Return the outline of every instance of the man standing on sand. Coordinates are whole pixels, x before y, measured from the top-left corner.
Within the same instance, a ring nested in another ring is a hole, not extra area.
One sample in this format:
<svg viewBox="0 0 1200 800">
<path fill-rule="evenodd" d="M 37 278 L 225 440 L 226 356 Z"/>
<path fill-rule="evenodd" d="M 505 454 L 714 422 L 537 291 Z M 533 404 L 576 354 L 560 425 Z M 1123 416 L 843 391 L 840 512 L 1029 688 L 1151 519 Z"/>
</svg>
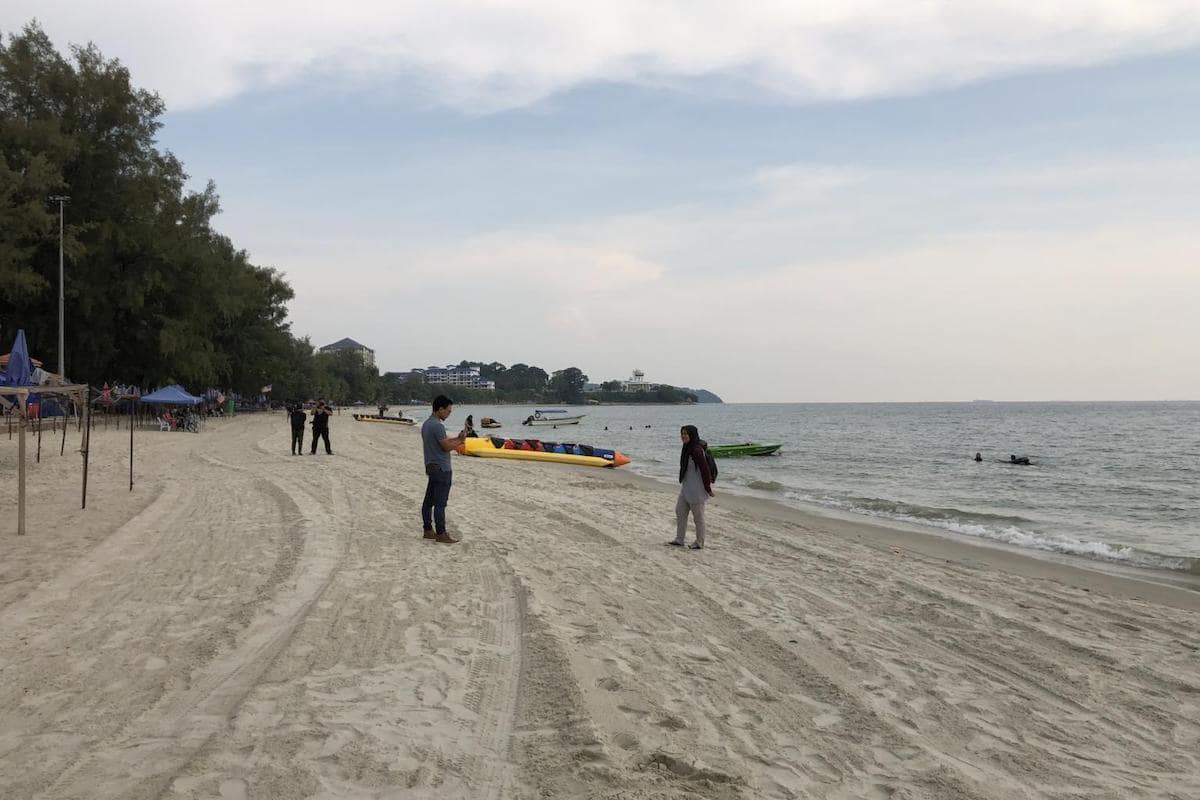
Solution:
<svg viewBox="0 0 1200 800">
<path fill-rule="evenodd" d="M 304 428 L 306 420 L 302 404 L 297 402 L 288 407 L 288 413 L 291 425 L 292 439 L 292 455 L 303 455 L 303 449 Z"/>
<path fill-rule="evenodd" d="M 320 400 L 312 413 L 312 433 L 311 454 L 316 454 L 319 439 L 323 439 L 326 454 L 332 455 L 329 433 L 329 422 L 331 410 L 324 400 Z"/>
<path fill-rule="evenodd" d="M 445 514 L 452 481 L 451 452 L 465 441 L 465 430 L 454 437 L 448 437 L 443 423 L 452 413 L 453 401 L 444 395 L 439 395 L 432 401 L 432 415 L 423 423 L 421 431 L 425 471 L 428 477 L 427 487 L 421 508 L 421 513 L 424 531 L 423 538 L 449 544 L 458 542 L 447 533 Z"/>
</svg>

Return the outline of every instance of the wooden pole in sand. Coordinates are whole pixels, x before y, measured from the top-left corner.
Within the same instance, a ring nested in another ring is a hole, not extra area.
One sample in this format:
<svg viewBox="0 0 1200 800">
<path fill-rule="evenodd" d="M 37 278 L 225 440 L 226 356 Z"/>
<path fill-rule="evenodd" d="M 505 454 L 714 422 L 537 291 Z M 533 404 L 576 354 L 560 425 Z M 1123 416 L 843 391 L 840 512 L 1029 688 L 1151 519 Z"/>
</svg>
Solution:
<svg viewBox="0 0 1200 800">
<path fill-rule="evenodd" d="M 60 457 L 65 453 L 65 443 L 68 425 L 66 416 L 64 414 L 64 424 L 63 429 L 62 442 L 60 448 Z"/>
<path fill-rule="evenodd" d="M 42 419 L 40 415 L 40 409 L 41 405 L 39 402 L 38 434 L 37 439 L 36 462 L 40 464 L 40 457 L 42 433 Z"/>
<path fill-rule="evenodd" d="M 130 493 L 133 489 L 134 479 L 133 475 L 134 463 L 134 441 L 133 420 L 134 406 L 131 401 L 130 412 L 130 423 L 129 427 L 130 431 Z"/>
<path fill-rule="evenodd" d="M 18 478 L 18 535 L 25 535 L 26 503 L 26 445 L 24 420 L 25 396 L 17 398 L 21 414 L 19 434 Z"/>
<path fill-rule="evenodd" d="M 84 404 L 83 409 L 83 420 L 82 424 L 83 432 L 83 444 L 82 448 L 83 462 L 82 493 L 81 508 L 86 510 L 86 503 L 89 453 L 91 418 L 89 404 Z"/>
</svg>

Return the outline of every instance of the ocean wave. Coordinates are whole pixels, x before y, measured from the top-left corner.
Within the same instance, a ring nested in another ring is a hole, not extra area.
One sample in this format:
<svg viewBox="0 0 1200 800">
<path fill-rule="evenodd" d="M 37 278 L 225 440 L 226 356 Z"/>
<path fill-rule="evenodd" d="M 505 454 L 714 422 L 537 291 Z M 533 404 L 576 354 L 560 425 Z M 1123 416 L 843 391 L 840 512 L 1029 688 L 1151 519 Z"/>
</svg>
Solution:
<svg viewBox="0 0 1200 800">
<path fill-rule="evenodd" d="M 760 491 L 773 492 L 781 492 L 787 489 L 785 485 L 775 481 L 767 481 L 753 480 L 746 484 L 747 488 Z"/>
<path fill-rule="evenodd" d="M 1164 555 L 1129 546 L 1050 535 L 1031 530 L 1032 521 L 1019 517 L 984 514 L 949 508 L 931 508 L 877 498 L 817 498 L 805 497 L 805 501 L 863 515 L 938 528 L 957 534 L 994 541 L 1014 546 L 1146 568 L 1171 570 L 1200 574 L 1200 559 Z"/>
</svg>

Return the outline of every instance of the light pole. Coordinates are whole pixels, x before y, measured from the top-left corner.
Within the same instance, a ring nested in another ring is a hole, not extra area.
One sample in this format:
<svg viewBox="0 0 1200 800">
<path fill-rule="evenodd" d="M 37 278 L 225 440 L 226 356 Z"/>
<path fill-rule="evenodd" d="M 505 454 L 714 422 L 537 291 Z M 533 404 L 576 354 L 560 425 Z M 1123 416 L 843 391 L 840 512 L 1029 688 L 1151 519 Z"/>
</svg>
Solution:
<svg viewBox="0 0 1200 800">
<path fill-rule="evenodd" d="M 53 202 L 58 202 L 60 213 L 59 262 L 58 333 L 58 371 L 61 378 L 65 381 L 64 310 L 64 281 L 63 258 L 64 209 L 65 203 L 69 201 L 69 196 L 58 195 L 48 198 Z"/>
</svg>

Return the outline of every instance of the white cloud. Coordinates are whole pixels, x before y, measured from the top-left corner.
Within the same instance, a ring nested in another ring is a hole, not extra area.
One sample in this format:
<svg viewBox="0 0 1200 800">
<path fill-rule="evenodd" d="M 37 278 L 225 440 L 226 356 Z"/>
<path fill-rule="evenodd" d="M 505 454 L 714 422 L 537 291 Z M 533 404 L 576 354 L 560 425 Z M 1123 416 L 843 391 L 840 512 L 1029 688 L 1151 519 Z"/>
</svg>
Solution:
<svg viewBox="0 0 1200 800">
<path fill-rule="evenodd" d="M 1173 181 L 1193 186 L 1200 169 L 1197 161 L 1079 162 L 1055 168 L 993 169 L 961 174 L 950 171 L 863 171 L 851 165 L 826 169 L 804 164 L 782 165 L 745 178 L 761 192 L 737 207 L 666 209 L 659 213 L 503 231 L 462 241 L 380 242 L 378 252 L 356 253 L 358 284 L 319 266 L 296 273 L 298 328 L 318 331 L 323 342 L 349 335 L 376 346 L 385 369 L 469 358 L 532 362 L 549 369 L 578 365 L 595 380 L 622 377 L 636 364 L 657 380 L 710 388 L 733 400 L 1140 399 L 1200 397 L 1196 371 L 1185 368 L 1200 342 L 1191 319 L 1200 298 L 1200 250 L 1192 233 L 1190 206 L 1153 205 L 1146 198 L 1172 195 Z M 843 247 L 842 237 L 872 237 L 887 224 L 909 227 L 884 246 Z M 838 245 L 824 251 L 799 246 L 833 225 Z M 831 187 L 824 195 L 791 190 L 790 182 Z"/>
<path fill-rule="evenodd" d="M 257 89 L 313 81 L 333 86 L 412 82 L 438 101 L 472 111 L 521 106 L 588 82 L 672 83 L 717 76 L 793 100 L 842 99 L 917 92 L 1030 69 L 1092 64 L 1127 56 L 1165 52 L 1200 43 L 1200 6 L 1192 0 L 1080 0 L 1040 4 L 983 1 L 898 3 L 881 0 L 734 3 L 618 1 L 584 4 L 556 2 L 361 2 L 344 4 L 279 2 L 145 2 L 134 0 L 82 3 L 59 0 L 8 0 L 0 14 L 0 29 L 11 31 L 36 16 L 59 46 L 93 39 L 106 54 L 128 63 L 138 84 L 161 92 L 172 110 L 202 107 Z"/>
</svg>

